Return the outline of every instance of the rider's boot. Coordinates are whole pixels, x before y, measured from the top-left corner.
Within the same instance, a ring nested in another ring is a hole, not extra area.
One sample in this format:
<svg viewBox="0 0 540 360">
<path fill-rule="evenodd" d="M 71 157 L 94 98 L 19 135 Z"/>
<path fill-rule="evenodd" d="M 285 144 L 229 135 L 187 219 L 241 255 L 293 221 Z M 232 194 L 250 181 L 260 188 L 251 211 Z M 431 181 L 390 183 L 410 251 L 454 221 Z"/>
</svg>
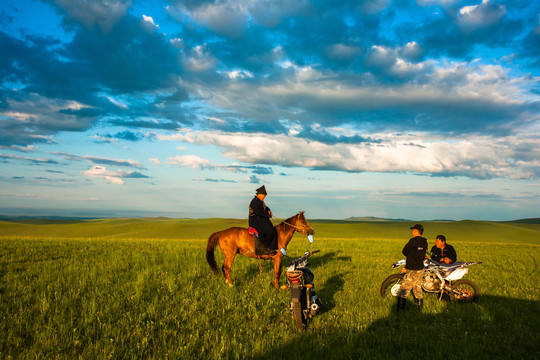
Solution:
<svg viewBox="0 0 540 360">
<path fill-rule="evenodd" d="M 398 295 L 397 302 L 397 310 L 398 312 L 404 310 L 405 308 L 406 299 L 399 296 Z"/>
</svg>

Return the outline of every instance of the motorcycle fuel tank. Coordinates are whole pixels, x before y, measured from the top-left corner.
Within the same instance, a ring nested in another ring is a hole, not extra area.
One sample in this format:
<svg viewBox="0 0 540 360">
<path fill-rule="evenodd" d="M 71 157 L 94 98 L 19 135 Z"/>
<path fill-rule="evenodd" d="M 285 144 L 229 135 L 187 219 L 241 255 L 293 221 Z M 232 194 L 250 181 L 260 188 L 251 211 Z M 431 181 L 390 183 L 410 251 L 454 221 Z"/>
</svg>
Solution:
<svg viewBox="0 0 540 360">
<path fill-rule="evenodd" d="M 302 271 L 304 275 L 304 283 L 313 283 L 314 278 L 314 274 L 313 273 L 309 268 L 305 267 L 301 268 L 299 268 L 296 270 Z"/>
</svg>

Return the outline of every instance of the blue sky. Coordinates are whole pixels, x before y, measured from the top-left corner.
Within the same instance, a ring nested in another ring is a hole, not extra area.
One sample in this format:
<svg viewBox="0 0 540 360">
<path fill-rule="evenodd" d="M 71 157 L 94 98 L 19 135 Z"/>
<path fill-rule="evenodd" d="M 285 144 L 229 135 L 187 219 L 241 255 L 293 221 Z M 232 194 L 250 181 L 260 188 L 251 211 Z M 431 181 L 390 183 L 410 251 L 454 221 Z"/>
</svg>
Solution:
<svg viewBox="0 0 540 360">
<path fill-rule="evenodd" d="M 422 220 L 441 219 L 509 220 L 540 216 L 540 4 L 534 1 L 458 0 L 377 1 L 201 0 L 174 1 L 10 0 L 0 5 L 0 215 L 30 215 L 120 217 L 143 216 L 244 218 L 255 189 L 264 183 L 269 193 L 266 201 L 277 217 L 285 218 L 305 209 L 308 218 L 344 219 L 354 215 Z"/>
</svg>

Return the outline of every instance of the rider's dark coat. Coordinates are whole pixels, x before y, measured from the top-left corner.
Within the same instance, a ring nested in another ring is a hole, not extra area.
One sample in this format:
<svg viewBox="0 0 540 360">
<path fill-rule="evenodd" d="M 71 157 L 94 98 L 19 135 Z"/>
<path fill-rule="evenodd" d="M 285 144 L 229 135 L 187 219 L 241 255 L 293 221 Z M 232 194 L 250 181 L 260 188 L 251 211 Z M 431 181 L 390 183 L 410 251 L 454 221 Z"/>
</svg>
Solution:
<svg viewBox="0 0 540 360">
<path fill-rule="evenodd" d="M 256 195 L 249 205 L 249 226 L 255 228 L 258 232 L 260 241 L 266 246 L 271 249 L 277 249 L 277 232 L 271 221 L 270 209 L 265 205 L 264 201 L 260 200 Z"/>
<path fill-rule="evenodd" d="M 457 255 L 455 250 L 452 245 L 445 244 L 445 246 L 443 250 L 439 249 L 437 246 L 433 246 L 431 250 L 431 256 L 432 260 L 434 260 L 438 262 L 440 262 L 442 257 L 447 257 L 451 259 L 452 263 L 454 263 L 457 259 Z"/>
<path fill-rule="evenodd" d="M 406 263 L 405 268 L 411 270 L 421 270 L 425 268 L 423 263 L 427 249 L 428 244 L 426 238 L 419 236 L 410 239 L 401 252 L 406 256 Z"/>
</svg>

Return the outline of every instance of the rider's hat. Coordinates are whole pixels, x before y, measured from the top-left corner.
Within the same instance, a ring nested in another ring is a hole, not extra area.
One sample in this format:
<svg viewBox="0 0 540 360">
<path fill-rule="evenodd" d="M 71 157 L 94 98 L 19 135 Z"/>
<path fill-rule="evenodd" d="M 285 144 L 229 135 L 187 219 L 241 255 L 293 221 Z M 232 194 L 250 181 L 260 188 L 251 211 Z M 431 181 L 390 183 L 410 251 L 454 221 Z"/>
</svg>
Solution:
<svg viewBox="0 0 540 360">
<path fill-rule="evenodd" d="M 416 229 L 420 231 L 421 232 L 425 231 L 424 230 L 424 227 L 420 224 L 415 224 L 414 226 L 409 229 Z"/>
<path fill-rule="evenodd" d="M 264 185 L 262 186 L 257 189 L 256 188 L 256 193 L 259 194 L 267 195 L 267 193 Z"/>
</svg>

